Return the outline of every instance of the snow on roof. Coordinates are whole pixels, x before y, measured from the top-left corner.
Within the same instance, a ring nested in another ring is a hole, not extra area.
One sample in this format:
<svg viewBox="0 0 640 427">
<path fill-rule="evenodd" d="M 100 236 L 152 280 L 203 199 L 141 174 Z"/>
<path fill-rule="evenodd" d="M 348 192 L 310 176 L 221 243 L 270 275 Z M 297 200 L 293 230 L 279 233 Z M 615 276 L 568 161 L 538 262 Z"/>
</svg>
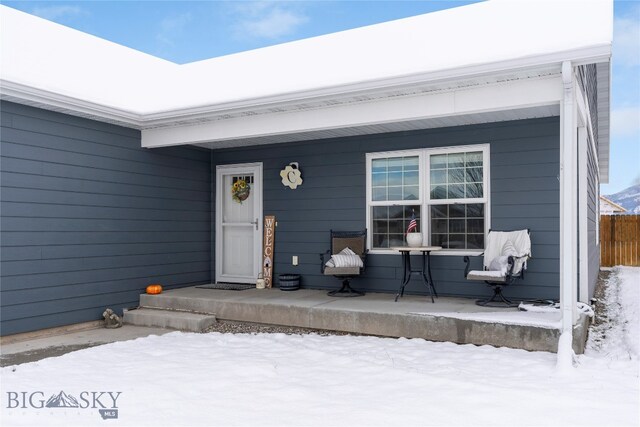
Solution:
<svg viewBox="0 0 640 427">
<path fill-rule="evenodd" d="M 611 45 L 613 27 L 612 0 L 574 2 L 566 1 L 493 0 L 293 42 L 187 64 L 178 65 L 4 6 L 0 6 L 2 67 L 0 73 L 2 80 L 139 114 L 145 114 L 278 96 L 380 81 L 414 75 L 420 75 L 523 58 L 546 57 L 547 63 L 550 55 Z"/>
<path fill-rule="evenodd" d="M 600 214 L 618 213 L 622 213 L 627 212 L 627 209 L 620 205 L 603 196 L 600 196 L 599 210 Z"/>
</svg>

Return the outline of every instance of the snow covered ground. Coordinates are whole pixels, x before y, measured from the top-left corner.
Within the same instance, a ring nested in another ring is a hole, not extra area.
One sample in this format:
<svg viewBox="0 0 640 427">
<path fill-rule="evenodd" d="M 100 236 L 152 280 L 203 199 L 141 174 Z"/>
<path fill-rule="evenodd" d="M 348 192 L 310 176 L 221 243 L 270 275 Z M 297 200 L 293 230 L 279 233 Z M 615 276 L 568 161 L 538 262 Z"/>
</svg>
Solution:
<svg viewBox="0 0 640 427">
<path fill-rule="evenodd" d="M 456 426 L 479 425 L 519 426 L 540 425 L 579 426 L 623 426 L 640 424 L 639 393 L 640 268 L 617 267 L 613 272 L 605 301 L 610 322 L 594 329 L 585 355 L 576 357 L 575 369 L 558 374 L 555 354 L 492 347 L 429 342 L 419 339 L 387 339 L 371 337 L 266 334 L 252 335 L 174 333 L 96 347 L 37 362 L 1 369 L 0 374 L 2 394 L 1 425 L 127 426 L 202 425 L 342 425 L 437 425 Z M 36 408 L 50 400 L 66 407 Z"/>
</svg>

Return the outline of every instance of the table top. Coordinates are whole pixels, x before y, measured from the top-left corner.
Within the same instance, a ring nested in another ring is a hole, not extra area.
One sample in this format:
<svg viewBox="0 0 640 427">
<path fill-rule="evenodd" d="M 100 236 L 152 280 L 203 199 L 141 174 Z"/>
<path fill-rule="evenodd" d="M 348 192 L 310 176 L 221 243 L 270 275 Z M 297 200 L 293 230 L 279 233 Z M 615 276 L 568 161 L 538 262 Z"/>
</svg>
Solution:
<svg viewBox="0 0 640 427">
<path fill-rule="evenodd" d="M 391 249 L 396 251 L 403 252 L 409 252 L 413 251 L 426 252 L 441 250 L 443 248 L 440 246 L 424 246 L 414 247 L 404 246 L 402 247 L 392 247 Z"/>
</svg>

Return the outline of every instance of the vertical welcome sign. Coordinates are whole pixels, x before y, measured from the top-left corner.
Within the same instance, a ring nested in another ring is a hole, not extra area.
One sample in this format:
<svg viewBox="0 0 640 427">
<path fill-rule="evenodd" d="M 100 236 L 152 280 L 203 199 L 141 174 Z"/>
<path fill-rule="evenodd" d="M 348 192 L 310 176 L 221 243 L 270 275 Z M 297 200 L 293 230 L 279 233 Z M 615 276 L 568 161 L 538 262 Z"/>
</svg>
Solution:
<svg viewBox="0 0 640 427">
<path fill-rule="evenodd" d="M 275 229 L 275 216 L 265 216 L 264 221 L 263 255 L 262 272 L 266 288 L 272 288 L 273 267 L 274 251 Z"/>
</svg>

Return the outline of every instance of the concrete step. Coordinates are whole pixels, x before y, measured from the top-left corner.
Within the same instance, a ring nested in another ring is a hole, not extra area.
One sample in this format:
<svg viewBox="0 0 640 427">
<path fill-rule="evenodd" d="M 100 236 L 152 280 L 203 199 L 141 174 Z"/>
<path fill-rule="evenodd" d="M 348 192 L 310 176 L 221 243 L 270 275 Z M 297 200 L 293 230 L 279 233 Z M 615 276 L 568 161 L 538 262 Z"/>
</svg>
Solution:
<svg viewBox="0 0 640 427">
<path fill-rule="evenodd" d="M 190 312 L 149 308 L 141 308 L 124 311 L 123 323 L 139 326 L 146 326 L 168 328 L 191 332 L 202 332 L 207 328 L 217 322 L 216 317 L 211 314 L 201 314 Z"/>
</svg>

